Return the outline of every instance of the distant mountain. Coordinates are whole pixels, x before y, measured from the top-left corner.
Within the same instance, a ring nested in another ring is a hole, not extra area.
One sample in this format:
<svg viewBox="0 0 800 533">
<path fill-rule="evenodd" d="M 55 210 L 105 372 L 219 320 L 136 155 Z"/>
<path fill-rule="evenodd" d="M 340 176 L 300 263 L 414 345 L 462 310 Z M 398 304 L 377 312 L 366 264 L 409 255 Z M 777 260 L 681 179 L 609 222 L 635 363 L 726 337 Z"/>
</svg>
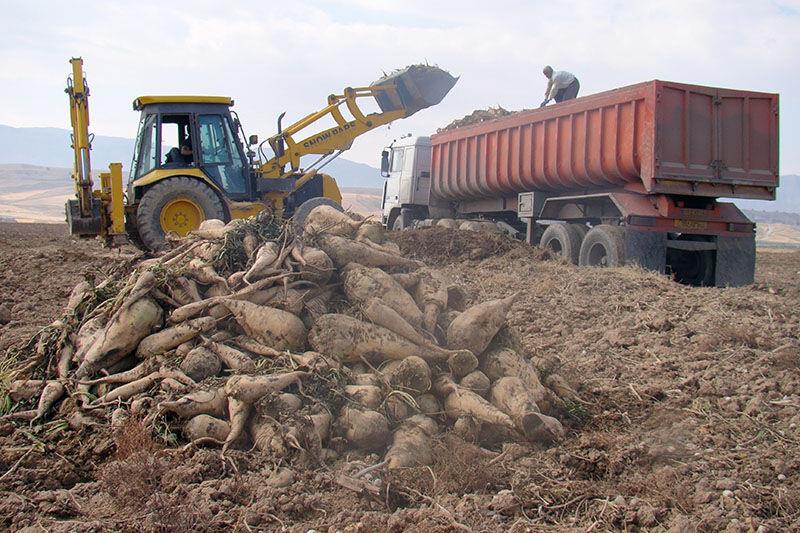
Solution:
<svg viewBox="0 0 800 533">
<path fill-rule="evenodd" d="M 71 168 L 73 159 L 70 137 L 71 131 L 58 128 L 16 128 L 0 124 L 0 164 L 26 164 L 49 167 Z M 106 169 L 110 162 L 122 162 L 125 169 L 129 168 L 132 158 L 134 140 L 118 137 L 96 136 L 92 144 L 92 164 L 97 170 Z"/>
<path fill-rule="evenodd" d="M 740 208 L 745 209 L 761 211 L 792 213 L 800 213 L 800 176 L 796 175 L 784 175 L 780 177 L 780 183 L 777 192 L 777 197 L 775 201 L 752 200 L 736 200 L 734 201 Z"/>
<path fill-rule="evenodd" d="M 18 171 L 21 165 L 35 165 L 39 167 L 68 168 L 72 166 L 72 151 L 70 147 L 70 131 L 57 128 L 18 128 L 0 125 L 0 164 L 14 164 Z M 362 163 L 355 162 L 339 157 L 324 168 L 324 172 L 334 176 L 341 187 L 382 188 L 383 182 L 378 169 Z M 786 175 L 781 177 L 776 201 L 744 200 L 734 200 L 743 209 L 800 213 L 800 175 Z M 92 162 L 94 170 L 106 169 L 110 162 L 122 162 L 124 171 L 129 169 L 135 140 L 121 137 L 95 136 L 92 146 Z M 29 179 L 37 179 L 37 169 L 28 169 Z M 7 179 L 10 169 L 6 169 L 3 172 Z M 13 186 L 7 182 L 4 187 Z M 20 183 L 17 187 L 25 187 Z"/>
<path fill-rule="evenodd" d="M 384 179 L 380 175 L 380 170 L 365 164 L 344 159 L 339 157 L 326 166 L 322 171 L 334 177 L 340 187 L 347 188 L 375 188 L 382 189 Z"/>
<path fill-rule="evenodd" d="M 65 168 L 39 166 L 24 164 L 0 164 L 0 221 L 37 222 L 64 222 L 64 205 L 67 198 L 74 197 L 74 189 L 70 177 L 70 170 Z M 346 209 L 366 215 L 379 216 L 382 188 L 356 188 L 342 187 L 343 205 Z"/>
<path fill-rule="evenodd" d="M 780 224 L 791 226 L 794 226 L 800 229 L 800 213 L 796 213 L 773 211 L 756 210 L 744 209 L 743 212 L 749 219 L 757 223 Z"/>
<path fill-rule="evenodd" d="M 24 164 L 48 167 L 71 168 L 73 159 L 69 130 L 57 128 L 18 128 L 0 125 L 0 164 Z M 341 187 L 382 187 L 382 180 L 379 170 L 368 165 L 352 161 L 339 157 L 324 168 L 324 172 L 334 176 Z M 128 169 L 131 163 L 134 143 L 133 139 L 98 135 L 93 139 L 91 156 L 93 168 L 97 171 L 107 169 L 110 162 L 122 162 L 124 171 Z"/>
</svg>

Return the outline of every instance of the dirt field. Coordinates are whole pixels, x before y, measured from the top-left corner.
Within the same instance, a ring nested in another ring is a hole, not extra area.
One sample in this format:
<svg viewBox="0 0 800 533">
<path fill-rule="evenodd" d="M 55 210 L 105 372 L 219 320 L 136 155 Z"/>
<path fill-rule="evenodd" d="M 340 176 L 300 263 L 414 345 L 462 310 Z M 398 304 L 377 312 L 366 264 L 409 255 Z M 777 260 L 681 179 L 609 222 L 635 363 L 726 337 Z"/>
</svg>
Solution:
<svg viewBox="0 0 800 533">
<path fill-rule="evenodd" d="M 71 240 L 65 224 L 21 224 L 0 222 L 0 319 L 5 312 L 11 321 L 7 326 L 0 326 L 0 351 L 4 351 L 13 342 L 28 337 L 41 327 L 52 321 L 61 311 L 73 287 L 86 276 L 94 276 L 100 279 L 117 268 L 137 252 L 133 247 L 125 247 L 116 251 L 104 249 L 94 240 Z"/>
<path fill-rule="evenodd" d="M 277 531 L 600 531 L 612 529 L 658 531 L 787 531 L 800 529 L 800 341 L 800 253 L 759 253 L 756 285 L 737 289 L 701 289 L 684 287 L 651 273 L 629 268 L 610 270 L 580 269 L 549 258 L 546 253 L 502 239 L 435 228 L 399 234 L 398 241 L 405 253 L 441 266 L 476 298 L 485 299 L 521 292 L 509 316 L 518 342 L 544 377 L 557 370 L 580 395 L 561 416 L 570 433 L 564 443 L 546 450 L 515 444 L 489 452 L 447 436 L 441 440 L 434 466 L 385 475 L 380 496 L 361 494 L 336 484 L 337 466 L 294 471 L 292 484 L 278 488 L 264 481 L 275 464 L 251 454 L 232 452 L 235 467 L 220 461 L 218 450 L 165 449 L 160 440 L 129 425 L 112 439 L 106 426 L 76 431 L 56 415 L 47 423 L 22 431 L 0 421 L 0 527 L 11 530 L 48 531 L 193 531 L 204 530 Z M 64 226 L 0 224 L 0 303 L 10 315 L 10 323 L 0 326 L 0 349 L 21 341 L 57 317 L 73 285 L 85 275 L 122 268 L 133 250 L 107 251 L 91 241 L 71 243 Z M 374 463 L 375 457 L 343 457 Z"/>
</svg>

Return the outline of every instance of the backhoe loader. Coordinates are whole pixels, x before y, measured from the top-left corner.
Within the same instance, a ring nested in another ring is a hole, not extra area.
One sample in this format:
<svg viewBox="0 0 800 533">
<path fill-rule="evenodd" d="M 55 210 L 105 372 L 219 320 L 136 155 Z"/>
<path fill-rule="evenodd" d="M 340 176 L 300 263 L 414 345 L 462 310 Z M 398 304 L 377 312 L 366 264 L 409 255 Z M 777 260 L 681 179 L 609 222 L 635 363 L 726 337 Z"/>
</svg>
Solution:
<svg viewBox="0 0 800 533">
<path fill-rule="evenodd" d="M 439 103 L 458 80 L 440 68 L 416 65 L 385 75 L 367 87 L 345 88 L 341 95 L 330 95 L 325 107 L 284 128 L 280 115 L 276 134 L 259 144 L 256 135 L 246 139 L 231 98 L 216 96 L 140 96 L 133 101 L 133 109 L 141 113 L 127 189 L 123 192 L 121 163 L 111 163 L 108 172 L 99 173 L 100 187 L 95 191 L 90 161 L 91 139 L 89 132 L 88 88 L 81 58 L 73 58 L 66 90 L 70 101 L 76 198 L 68 200 L 65 213 L 71 234 L 83 237 L 101 236 L 109 243 L 126 234 L 134 243 L 153 251 L 164 245 L 166 234 L 170 232 L 183 236 L 208 219 L 229 220 L 248 217 L 269 208 L 279 217 L 294 217 L 296 222 L 321 203 L 340 206 L 341 194 L 334 178 L 319 171 L 328 163 L 350 147 L 355 138 L 371 130 Z M 372 97 L 380 110 L 365 115 L 356 100 Z M 300 160 L 305 156 L 318 156 L 313 164 L 303 169 Z M 335 121 L 334 126 L 318 131 L 322 119 Z M 270 158 L 265 151 L 265 144 L 271 152 Z"/>
</svg>

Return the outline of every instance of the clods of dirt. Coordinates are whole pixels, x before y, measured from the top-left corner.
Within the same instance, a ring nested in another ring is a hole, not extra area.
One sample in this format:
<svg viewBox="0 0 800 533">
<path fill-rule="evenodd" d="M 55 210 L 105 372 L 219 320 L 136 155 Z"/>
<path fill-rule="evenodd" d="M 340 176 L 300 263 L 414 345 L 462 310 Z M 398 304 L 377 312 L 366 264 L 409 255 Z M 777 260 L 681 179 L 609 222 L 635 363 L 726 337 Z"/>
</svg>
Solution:
<svg viewBox="0 0 800 533">
<path fill-rule="evenodd" d="M 436 131 L 439 133 L 448 131 L 481 123 L 514 114 L 514 112 L 507 110 L 500 106 L 495 107 L 490 107 L 486 109 L 481 109 L 475 110 L 471 113 L 460 119 L 455 120 L 443 128 L 440 128 Z"/>
<path fill-rule="evenodd" d="M 548 251 L 528 246 L 522 242 L 511 239 L 503 234 L 453 229 L 439 226 L 396 232 L 391 238 L 399 245 L 403 256 L 420 260 L 432 265 L 440 265 L 451 264 L 469 260 L 477 261 L 492 257 L 503 256 L 512 252 L 514 257 L 535 262 L 552 258 Z"/>
<path fill-rule="evenodd" d="M 416 531 L 603 531 L 790 531 L 800 529 L 800 456 L 800 279 L 797 275 L 800 253 L 757 253 L 756 285 L 730 289 L 684 287 L 656 274 L 631 268 L 590 269 L 537 259 L 539 252 L 514 242 L 501 243 L 489 235 L 458 236 L 442 227 L 394 234 L 405 255 L 437 263 L 478 301 L 521 292 L 508 316 L 521 350 L 538 366 L 543 380 L 555 369 L 577 394 L 564 418 L 569 434 L 562 445 L 551 448 L 514 445 L 475 454 L 445 440 L 431 468 L 410 469 L 382 479 L 378 495 L 336 483 L 342 467 L 295 470 L 293 484 L 275 488 L 264 483 L 275 474 L 275 465 L 242 452 L 231 455 L 235 466 L 221 460 L 217 449 L 164 451 L 164 445 L 139 445 L 145 452 L 137 459 L 118 451 L 126 446 L 102 431 L 73 429 L 63 418 L 12 433 L 8 424 L 0 423 L 0 472 L 14 471 L 0 479 L 0 525 L 10 530 L 39 526 L 51 531 L 166 530 Z M 84 273 L 112 262 L 94 242 L 77 244 L 83 253 L 66 262 L 51 253 L 54 248 L 67 256 L 74 247 L 68 238 L 26 233 L 2 225 L 0 292 L 11 291 L 14 306 L 33 298 L 40 305 L 30 310 L 22 304 L 0 336 L 28 334 L 52 321 L 63 307 L 70 289 Z M 135 478 L 138 488 L 122 508 L 113 497 L 125 493 L 118 485 Z M 377 456 L 342 457 L 338 466 L 358 462 L 374 466 Z M 470 259 L 469 249 L 487 250 L 480 260 Z"/>
</svg>

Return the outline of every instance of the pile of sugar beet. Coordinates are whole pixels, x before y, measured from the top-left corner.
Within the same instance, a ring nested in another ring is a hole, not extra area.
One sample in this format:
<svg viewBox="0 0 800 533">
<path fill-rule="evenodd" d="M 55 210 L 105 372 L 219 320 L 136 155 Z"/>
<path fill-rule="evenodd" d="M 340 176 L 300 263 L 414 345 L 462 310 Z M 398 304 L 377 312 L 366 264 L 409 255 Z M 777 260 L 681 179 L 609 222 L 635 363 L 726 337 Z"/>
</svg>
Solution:
<svg viewBox="0 0 800 533">
<path fill-rule="evenodd" d="M 301 228 L 274 220 L 268 213 L 227 224 L 212 219 L 187 237 L 171 239 L 169 249 L 156 257 L 140 260 L 126 274 L 75 286 L 62 318 L 44 328 L 10 359 L 15 365 L 5 386 L 6 418 L 22 426 L 60 417 L 77 429 L 98 424 L 119 428 L 134 417 L 152 429 L 168 427 L 174 445 L 218 447 L 223 455 L 234 448 L 292 461 L 301 456 L 318 464 L 354 451 L 383 454 L 381 464 L 390 469 L 432 463 L 432 439 L 446 431 L 493 448 L 512 441 L 550 444 L 564 437 L 563 426 L 552 414 L 574 393 L 557 374 L 549 375 L 544 387 L 533 365 L 501 341 L 507 333 L 506 314 L 515 297 L 466 305 L 470 297 L 436 270 L 402 256 L 380 225 L 323 205 L 310 212 Z"/>
</svg>

